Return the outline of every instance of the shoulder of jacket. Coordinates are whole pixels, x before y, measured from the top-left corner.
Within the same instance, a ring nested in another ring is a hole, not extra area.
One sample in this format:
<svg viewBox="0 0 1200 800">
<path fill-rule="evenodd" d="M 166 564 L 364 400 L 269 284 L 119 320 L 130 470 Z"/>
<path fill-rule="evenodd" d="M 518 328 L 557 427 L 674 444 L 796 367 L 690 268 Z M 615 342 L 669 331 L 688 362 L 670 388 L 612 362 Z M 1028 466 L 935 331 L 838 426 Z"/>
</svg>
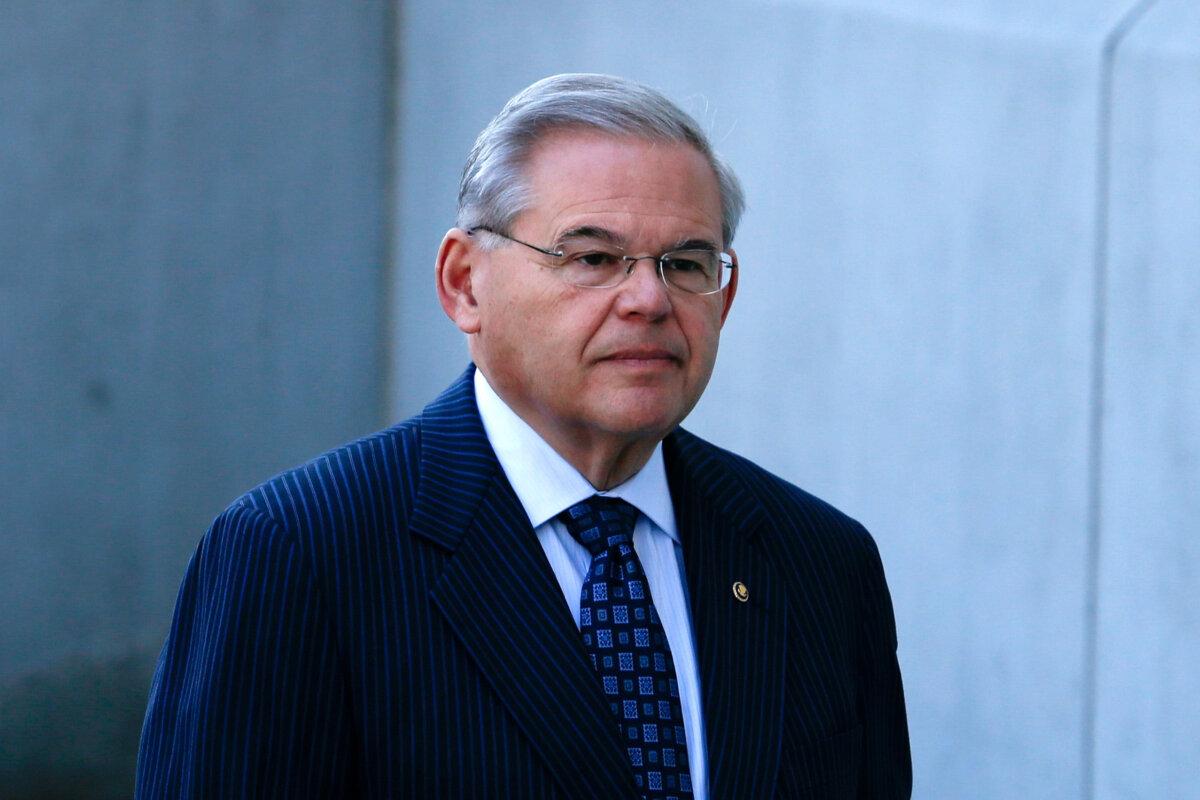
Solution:
<svg viewBox="0 0 1200 800">
<path fill-rule="evenodd" d="M 385 429 L 369 434 L 320 454 L 299 465 L 280 472 L 239 496 L 227 507 L 225 514 L 244 508 L 261 514 L 285 530 L 313 527 L 317 519 L 331 520 L 384 497 L 403 495 L 415 482 L 420 460 L 421 419 L 415 416 Z"/>
</svg>

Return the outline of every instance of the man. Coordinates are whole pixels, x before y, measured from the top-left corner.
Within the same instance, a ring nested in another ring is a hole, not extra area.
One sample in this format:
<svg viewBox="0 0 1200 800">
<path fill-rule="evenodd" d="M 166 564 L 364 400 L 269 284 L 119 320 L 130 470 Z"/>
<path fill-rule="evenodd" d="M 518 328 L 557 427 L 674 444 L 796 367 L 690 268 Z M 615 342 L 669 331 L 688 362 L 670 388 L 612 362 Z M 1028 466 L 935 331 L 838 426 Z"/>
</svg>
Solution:
<svg viewBox="0 0 1200 800">
<path fill-rule="evenodd" d="M 608 798 L 908 797 L 911 771 L 892 610 L 876 548 L 862 526 L 782 480 L 677 428 L 706 386 L 739 279 L 731 243 L 743 204 L 737 181 L 690 118 L 653 90 L 618 78 L 563 74 L 540 81 L 513 98 L 481 134 L 463 171 L 458 224 L 446 234 L 436 260 L 436 285 L 442 307 L 467 337 L 473 365 L 420 415 L 271 480 L 240 498 L 214 522 L 191 561 L 153 686 L 141 744 L 137 788 L 141 797 L 507 797 Z"/>
</svg>

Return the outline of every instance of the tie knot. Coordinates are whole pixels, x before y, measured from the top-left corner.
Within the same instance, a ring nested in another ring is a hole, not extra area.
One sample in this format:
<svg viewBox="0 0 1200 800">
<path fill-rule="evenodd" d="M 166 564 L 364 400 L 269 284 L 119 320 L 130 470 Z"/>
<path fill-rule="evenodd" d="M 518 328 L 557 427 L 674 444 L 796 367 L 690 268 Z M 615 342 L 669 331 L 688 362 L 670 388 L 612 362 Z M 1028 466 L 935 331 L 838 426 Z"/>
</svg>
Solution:
<svg viewBox="0 0 1200 800">
<path fill-rule="evenodd" d="M 631 541 L 638 510 L 622 499 L 595 495 L 562 511 L 559 517 L 573 537 L 587 548 L 593 557 L 618 544 Z"/>
</svg>

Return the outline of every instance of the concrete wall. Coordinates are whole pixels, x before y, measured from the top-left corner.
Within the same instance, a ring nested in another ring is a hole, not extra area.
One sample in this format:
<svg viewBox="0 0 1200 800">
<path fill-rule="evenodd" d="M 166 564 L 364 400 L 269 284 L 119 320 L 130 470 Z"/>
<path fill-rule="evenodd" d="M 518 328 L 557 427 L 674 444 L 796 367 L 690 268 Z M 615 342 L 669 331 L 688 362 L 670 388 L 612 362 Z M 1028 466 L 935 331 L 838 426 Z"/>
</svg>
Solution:
<svg viewBox="0 0 1200 800">
<path fill-rule="evenodd" d="M 188 556 L 210 520 L 235 495 L 277 470 L 382 424 L 384 403 L 383 274 L 390 246 L 391 10 L 385 3 L 6 2 L 0 10 L 0 623 L 0 797 L 128 797 L 149 676 Z"/>
<path fill-rule="evenodd" d="M 512 93 L 545 73 L 576 70 L 615 72 L 657 85 L 706 122 L 745 183 L 751 206 L 737 244 L 744 272 L 713 383 L 688 425 L 839 505 L 871 527 L 884 553 L 897 610 L 913 740 L 917 798 L 1186 797 L 1200 784 L 1199 627 L 1193 600 L 1200 572 L 1195 542 L 1200 462 L 1200 304 L 1197 182 L 1200 158 L 1196 12 L 1182 1 L 1037 3 L 813 2 L 638 3 L 525 3 L 500 13 L 484 2 L 411 3 L 403 15 L 393 403 L 397 417 L 415 411 L 461 369 L 466 357 L 461 339 L 436 308 L 430 276 L 438 239 L 453 220 L 455 179 L 475 133 Z"/>
</svg>

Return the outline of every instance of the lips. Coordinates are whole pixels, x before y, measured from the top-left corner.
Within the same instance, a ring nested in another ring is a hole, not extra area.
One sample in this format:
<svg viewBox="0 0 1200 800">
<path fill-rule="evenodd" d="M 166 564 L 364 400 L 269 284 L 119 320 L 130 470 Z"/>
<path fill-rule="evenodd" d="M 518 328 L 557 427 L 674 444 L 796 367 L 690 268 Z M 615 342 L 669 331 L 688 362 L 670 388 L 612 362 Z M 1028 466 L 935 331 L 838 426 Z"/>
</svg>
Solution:
<svg viewBox="0 0 1200 800">
<path fill-rule="evenodd" d="M 649 347 L 636 347 L 632 348 L 624 348 L 605 355 L 601 360 L 626 361 L 645 361 L 662 360 L 679 361 L 682 357 L 671 351 L 663 348 Z"/>
</svg>

